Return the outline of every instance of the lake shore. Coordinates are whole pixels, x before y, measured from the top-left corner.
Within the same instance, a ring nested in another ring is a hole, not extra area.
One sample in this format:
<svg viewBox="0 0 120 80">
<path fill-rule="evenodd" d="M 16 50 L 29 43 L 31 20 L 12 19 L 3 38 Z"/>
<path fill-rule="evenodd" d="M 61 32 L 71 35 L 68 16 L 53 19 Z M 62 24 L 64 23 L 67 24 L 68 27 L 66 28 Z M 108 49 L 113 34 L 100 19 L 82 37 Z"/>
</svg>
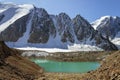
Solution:
<svg viewBox="0 0 120 80">
<path fill-rule="evenodd" d="M 84 73 L 85 74 L 75 73 L 55 73 L 49 72 L 45 72 L 44 74 L 45 76 L 38 79 L 39 80 L 82 80 L 82 77 L 86 74 Z"/>
<path fill-rule="evenodd" d="M 102 61 L 100 68 L 99 68 L 96 70 L 81 74 L 77 73 L 48 73 L 44 72 L 44 77 L 42 77 L 36 80 L 120 80 L 120 63 L 119 65 L 120 61 L 120 51 L 117 51 L 112 54 L 106 57 L 105 60 Z"/>
<path fill-rule="evenodd" d="M 119 65 L 120 61 L 120 51 L 101 51 L 99 52 L 76 52 L 72 53 L 74 52 L 65 53 L 67 52 L 63 53 L 51 53 L 49 54 L 54 54 L 54 57 L 53 55 L 51 56 L 39 56 L 39 57 L 34 55 L 32 56 L 23 56 L 30 59 L 32 58 L 45 59 L 59 61 L 69 62 L 70 61 L 76 62 L 89 61 L 99 61 L 101 64 L 101 66 L 96 70 L 81 74 L 82 73 L 56 73 L 48 72 L 44 72 L 44 76 L 39 78 L 39 79 L 36 80 L 92 80 L 90 79 L 95 80 L 120 80 L 120 63 Z M 77 56 L 74 55 L 78 54 L 77 55 Z"/>
<path fill-rule="evenodd" d="M 100 62 L 101 61 L 115 51 L 96 51 L 82 52 L 61 52 L 51 53 L 40 51 L 36 51 L 30 50 L 32 51 L 23 50 L 25 51 L 21 51 L 21 55 L 25 57 L 31 59 L 35 59 L 33 58 L 38 59 L 43 59 L 56 61 L 71 62 Z"/>
</svg>

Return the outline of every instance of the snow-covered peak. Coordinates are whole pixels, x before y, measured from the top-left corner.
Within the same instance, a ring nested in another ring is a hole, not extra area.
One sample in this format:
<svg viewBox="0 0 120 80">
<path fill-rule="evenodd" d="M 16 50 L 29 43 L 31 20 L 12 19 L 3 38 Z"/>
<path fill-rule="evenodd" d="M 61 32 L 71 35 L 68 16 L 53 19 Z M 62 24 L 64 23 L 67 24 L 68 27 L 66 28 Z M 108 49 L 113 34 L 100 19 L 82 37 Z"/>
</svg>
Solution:
<svg viewBox="0 0 120 80">
<path fill-rule="evenodd" d="M 120 30 L 120 17 L 116 16 L 104 16 L 102 17 L 94 22 L 93 21 L 92 25 L 94 28 L 95 29 L 102 34 L 105 38 L 109 38 L 110 40 L 113 39 L 114 39 L 114 38 Z"/>
<path fill-rule="evenodd" d="M 15 6 L 17 5 L 11 2 L 3 2 L 5 3 L 0 3 L 0 7 L 4 7 L 2 8 L 7 7 Z"/>
<path fill-rule="evenodd" d="M 16 4 L 8 3 L 0 3 L 0 13 L 1 13 L 8 9 L 12 7 L 16 7 L 17 5 Z"/>
<path fill-rule="evenodd" d="M 98 30 L 98 28 L 100 28 L 100 27 L 105 27 L 105 25 L 109 24 L 109 25 L 114 25 L 113 27 L 115 27 L 115 25 L 117 25 L 118 23 L 120 23 L 120 17 L 117 16 L 103 16 L 103 17 L 101 17 L 100 19 L 98 19 L 90 24 L 92 25 L 95 30 Z M 114 25 L 115 24 L 115 25 Z"/>
<path fill-rule="evenodd" d="M 83 50 L 83 47 L 86 49 L 86 47 L 84 47 L 84 45 L 91 45 L 88 47 L 95 46 L 107 50 L 117 50 L 116 46 L 115 46 L 111 43 L 105 39 L 102 38 L 92 27 L 89 23 L 89 22 L 79 15 L 78 15 L 73 19 L 72 19 L 65 13 L 61 13 L 58 15 L 54 16 L 50 16 L 45 9 L 41 8 L 38 8 L 33 5 L 26 4 L 20 5 L 13 4 L 9 3 L 11 4 L 0 4 L 0 40 L 5 40 L 3 41 L 9 42 L 10 40 L 10 46 L 13 42 L 13 47 L 23 47 L 30 46 L 28 47 L 49 48 L 59 48 L 68 49 L 68 46 L 73 46 L 73 47 L 70 48 L 76 48 L 76 46 L 78 50 Z M 77 44 L 77 46 L 76 45 L 74 46 L 74 44 Z M 89 49 L 91 50 L 93 47 Z M 77 47 L 79 46 L 81 46 L 81 47 Z"/>
<path fill-rule="evenodd" d="M 92 25 L 94 28 L 95 29 L 100 33 L 103 37 L 108 39 L 113 43 L 120 49 L 120 43 L 119 45 L 120 41 L 120 17 L 116 16 L 105 16 L 103 17 L 102 17 L 94 22 L 93 21 Z"/>
<path fill-rule="evenodd" d="M 3 9 L 6 10 L 10 8 L 24 8 L 29 10 L 34 8 L 34 5 L 30 4 L 22 4 L 20 5 L 9 2 L 10 3 L 6 2 L 8 3 L 0 3 L 0 14 Z"/>
<path fill-rule="evenodd" d="M 91 23 L 94 29 L 97 30 L 97 27 L 102 24 L 104 24 L 111 19 L 113 20 L 119 18 L 116 16 L 104 16 L 98 19 L 94 22 Z"/>
<path fill-rule="evenodd" d="M 34 5 L 30 4 L 21 4 L 23 5 L 18 5 L 18 7 L 30 10 L 34 8 Z"/>
<path fill-rule="evenodd" d="M 22 17 L 30 13 L 31 11 L 34 7 L 33 5 L 27 4 L 20 5 L 14 4 L 2 3 L 4 4 L 0 4 L 0 16 L 3 16 L 0 22 L 0 32 L 1 32 L 11 25 L 12 24 L 17 20 Z"/>
<path fill-rule="evenodd" d="M 107 18 L 108 18 L 112 17 L 108 15 L 107 16 L 103 16 L 99 19 L 103 20 Z"/>
</svg>

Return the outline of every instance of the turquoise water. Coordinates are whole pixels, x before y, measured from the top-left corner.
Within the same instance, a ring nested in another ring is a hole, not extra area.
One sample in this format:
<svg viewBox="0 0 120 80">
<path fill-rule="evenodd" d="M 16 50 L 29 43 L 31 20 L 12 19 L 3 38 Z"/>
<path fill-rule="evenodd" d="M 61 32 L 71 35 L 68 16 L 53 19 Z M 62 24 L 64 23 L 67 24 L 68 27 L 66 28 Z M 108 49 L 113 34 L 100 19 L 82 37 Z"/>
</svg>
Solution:
<svg viewBox="0 0 120 80">
<path fill-rule="evenodd" d="M 46 72 L 59 72 L 74 73 L 83 73 L 93 70 L 97 69 L 100 65 L 98 62 L 60 62 L 48 60 L 33 59 L 31 60 L 40 66 L 43 67 Z"/>
</svg>

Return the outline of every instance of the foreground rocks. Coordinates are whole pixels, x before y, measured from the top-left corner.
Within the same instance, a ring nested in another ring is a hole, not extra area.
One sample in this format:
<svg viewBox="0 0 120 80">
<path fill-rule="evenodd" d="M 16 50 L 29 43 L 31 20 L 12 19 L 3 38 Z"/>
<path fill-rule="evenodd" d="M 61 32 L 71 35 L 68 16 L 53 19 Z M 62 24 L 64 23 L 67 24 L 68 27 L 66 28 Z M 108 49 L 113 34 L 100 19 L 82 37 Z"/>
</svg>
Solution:
<svg viewBox="0 0 120 80">
<path fill-rule="evenodd" d="M 0 41 L 0 80 L 32 80 L 37 79 L 37 78 L 42 76 L 42 72 L 43 72 L 42 68 L 41 68 L 35 64 L 24 58 L 17 54 L 19 53 L 19 52 L 15 50 L 9 48 L 5 45 L 3 41 Z"/>
<path fill-rule="evenodd" d="M 101 64 L 100 68 L 94 71 L 89 72 L 84 74 L 77 74 L 71 73 L 73 74 L 61 73 L 43 73 L 43 69 L 26 59 L 22 57 L 19 55 L 18 54 L 19 52 L 17 50 L 11 49 L 6 46 L 3 41 L 0 41 L 0 80 L 120 80 L 120 51 L 114 52 L 110 55 L 104 59 L 103 60 Z"/>
<path fill-rule="evenodd" d="M 91 72 L 83 77 L 83 80 L 120 80 L 120 51 L 114 53 L 108 57 L 103 61 L 102 60 L 102 65 L 101 66 L 98 70 Z"/>
</svg>

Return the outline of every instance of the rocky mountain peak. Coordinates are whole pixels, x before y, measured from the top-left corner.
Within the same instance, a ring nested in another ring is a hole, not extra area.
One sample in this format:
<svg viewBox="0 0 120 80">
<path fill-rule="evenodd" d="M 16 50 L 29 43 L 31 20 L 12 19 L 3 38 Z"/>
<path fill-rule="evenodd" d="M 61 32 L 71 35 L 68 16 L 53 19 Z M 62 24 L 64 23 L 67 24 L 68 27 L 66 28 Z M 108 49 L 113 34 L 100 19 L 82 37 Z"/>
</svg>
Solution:
<svg viewBox="0 0 120 80">
<path fill-rule="evenodd" d="M 33 43 L 46 43 L 49 39 L 50 36 L 52 36 L 50 35 L 55 36 L 56 33 L 54 24 L 52 20 L 45 9 L 41 8 L 37 8 L 34 10 L 34 14 L 32 15 L 33 17 L 32 18 L 31 25 L 30 36 L 28 42 Z"/>
<path fill-rule="evenodd" d="M 60 13 L 57 17 L 57 21 L 59 25 L 58 25 L 61 31 L 62 31 L 67 28 L 72 27 L 72 25 L 71 18 L 65 13 Z"/>
<path fill-rule="evenodd" d="M 35 6 L 35 14 L 40 17 L 45 17 L 49 16 L 47 12 L 44 8 L 36 8 Z"/>
<path fill-rule="evenodd" d="M 74 31 L 76 35 L 78 40 L 80 41 L 90 38 L 88 37 L 92 37 L 93 32 L 94 34 L 94 29 L 92 27 L 89 23 L 89 22 L 79 15 L 78 15 L 73 19 L 72 23 L 73 22 Z"/>
<path fill-rule="evenodd" d="M 16 46 L 21 47 L 25 47 L 27 46 L 43 48 L 45 47 L 50 48 L 52 47 L 57 48 L 67 48 L 73 46 L 75 44 L 79 45 L 80 49 L 81 44 L 86 45 L 95 46 L 107 50 L 113 49 L 111 50 L 117 49 L 113 44 L 106 40 L 101 37 L 101 35 L 99 35 L 97 31 L 95 31 L 88 21 L 79 15 L 78 15 L 73 19 L 72 19 L 65 13 L 60 13 L 59 15 L 53 16 L 49 15 L 46 10 L 42 8 L 38 8 L 32 5 L 26 5 L 22 4 L 24 5 L 16 5 L 16 7 L 14 8 L 10 6 L 9 5 L 9 10 L 7 7 L 6 9 L 2 8 L 2 9 L 0 8 L 0 40 L 3 40 L 7 42 L 12 46 L 14 47 Z M 110 46 L 110 48 L 109 49 L 105 48 L 107 47 Z M 54 42 L 55 42 L 55 44 L 51 44 Z M 5 13 L 2 16 L 1 14 Z M 8 14 L 9 13 L 11 14 Z M 114 47 L 116 48 L 113 48 Z"/>
<path fill-rule="evenodd" d="M 109 38 L 110 40 L 113 39 L 114 39 L 114 38 L 120 30 L 120 18 L 116 16 L 115 17 L 111 16 L 106 16 L 102 17 L 94 22 L 93 21 L 92 25 L 96 30 L 102 34 L 102 36 L 106 37 L 104 38 Z"/>
<path fill-rule="evenodd" d="M 74 41 L 74 32 L 72 22 L 70 17 L 65 13 L 60 13 L 57 17 L 57 22 L 58 26 L 56 27 L 58 27 L 58 31 L 61 36 L 61 41 L 64 42 L 70 42 L 74 43 L 75 39 Z"/>
<path fill-rule="evenodd" d="M 89 26 L 88 25 L 90 26 L 89 22 L 80 15 L 79 14 L 72 20 L 74 20 L 78 22 L 79 22 L 80 26 L 81 25 Z"/>
<path fill-rule="evenodd" d="M 60 18 L 67 21 L 70 21 L 72 19 L 65 13 L 61 13 L 57 16 Z"/>
</svg>

